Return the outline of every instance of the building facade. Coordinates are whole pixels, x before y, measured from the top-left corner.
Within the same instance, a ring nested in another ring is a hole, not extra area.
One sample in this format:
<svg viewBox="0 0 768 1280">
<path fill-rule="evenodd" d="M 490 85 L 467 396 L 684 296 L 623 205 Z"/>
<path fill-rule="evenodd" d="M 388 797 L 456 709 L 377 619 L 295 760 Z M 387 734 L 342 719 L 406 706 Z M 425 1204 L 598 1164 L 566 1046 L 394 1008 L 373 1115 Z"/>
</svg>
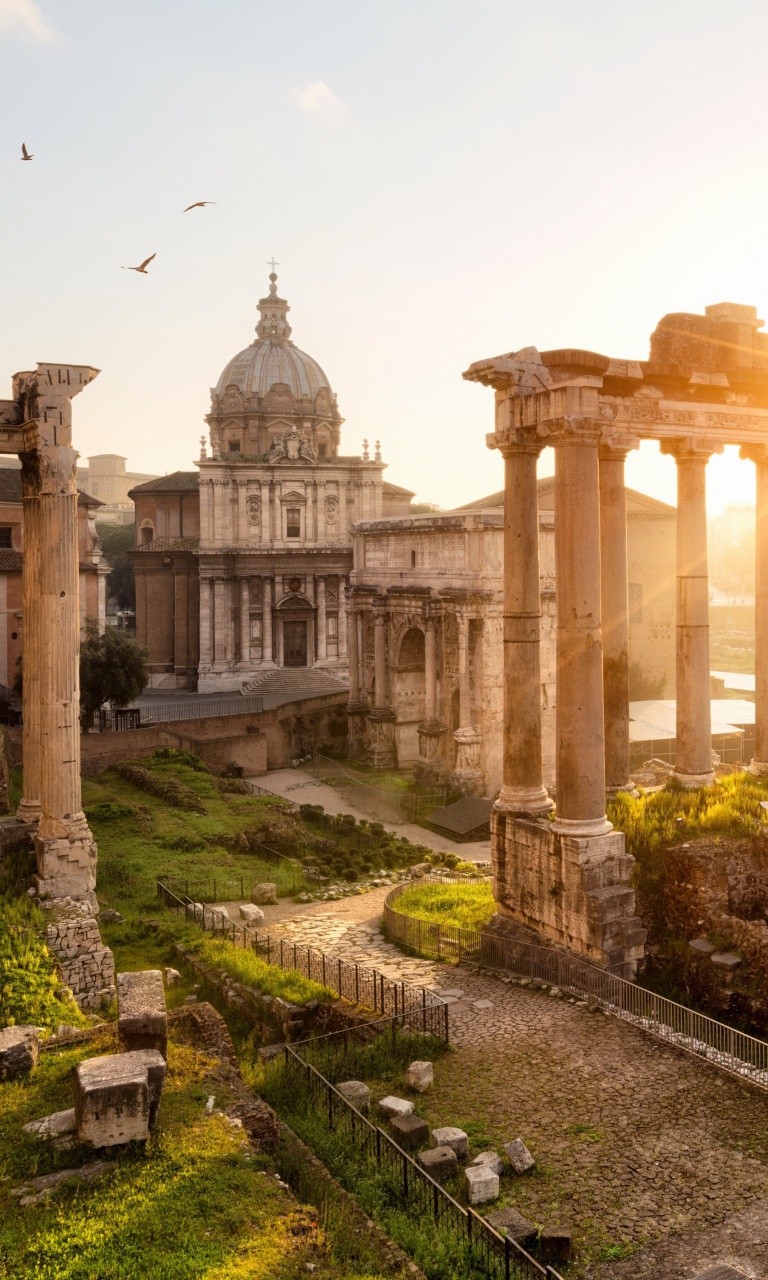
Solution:
<svg viewBox="0 0 768 1280">
<path fill-rule="evenodd" d="M 134 507 L 129 492 L 135 484 L 154 479 L 150 474 L 126 471 L 126 457 L 113 454 L 101 454 L 88 457 L 88 467 L 77 467 L 77 483 L 101 503 L 98 521 L 107 523 L 130 524 L 134 518 Z"/>
<path fill-rule="evenodd" d="M 137 544 L 132 556 L 136 572 L 138 637 L 149 653 L 151 683 L 157 687 L 194 687 L 204 692 L 258 689 L 277 668 L 320 668 L 330 678 L 345 683 L 348 673 L 347 592 L 352 563 L 351 527 L 355 521 L 376 519 L 407 510 L 413 494 L 383 481 L 384 467 L 378 445 L 372 458 L 366 445 L 361 457 L 339 454 L 341 419 L 335 394 L 318 362 L 292 344 L 287 301 L 277 296 L 276 276 L 272 272 L 268 297 L 260 299 L 256 340 L 230 360 L 212 391 L 208 441 L 203 437 L 196 472 L 180 472 L 134 487 Z"/>
<path fill-rule="evenodd" d="M 350 654 L 349 754 L 377 765 L 412 769 L 423 783 L 449 783 L 466 793 L 497 795 L 503 774 L 503 491 L 452 512 L 357 523 L 354 530 L 354 565 L 351 577 Z M 627 537 L 630 572 L 630 657 L 650 677 L 674 676 L 675 509 L 628 489 L 627 494 Z M 556 611 L 554 481 L 545 478 L 538 483 L 541 638 L 540 680 L 544 785 L 554 785 L 555 763 Z"/>
</svg>

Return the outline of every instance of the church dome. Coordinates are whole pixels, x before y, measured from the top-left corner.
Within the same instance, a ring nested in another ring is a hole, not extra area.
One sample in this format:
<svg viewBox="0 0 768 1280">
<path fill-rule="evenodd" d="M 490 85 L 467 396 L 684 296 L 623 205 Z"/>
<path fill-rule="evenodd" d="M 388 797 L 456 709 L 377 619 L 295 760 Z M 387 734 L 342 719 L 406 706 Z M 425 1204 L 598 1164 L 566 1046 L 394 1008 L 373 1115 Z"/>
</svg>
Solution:
<svg viewBox="0 0 768 1280">
<path fill-rule="evenodd" d="M 219 400 L 230 386 L 238 388 L 245 401 L 255 397 L 265 398 L 275 384 L 286 385 L 296 399 L 314 399 L 322 389 L 327 390 L 331 404 L 335 399 L 327 375 L 313 358 L 296 347 L 290 340 L 292 330 L 286 316 L 290 308 L 287 301 L 277 296 L 276 276 L 273 271 L 270 275 L 269 297 L 260 299 L 258 306 L 260 320 L 256 328 L 257 337 L 253 343 L 233 357 L 225 367 L 214 389 L 214 397 Z"/>
</svg>

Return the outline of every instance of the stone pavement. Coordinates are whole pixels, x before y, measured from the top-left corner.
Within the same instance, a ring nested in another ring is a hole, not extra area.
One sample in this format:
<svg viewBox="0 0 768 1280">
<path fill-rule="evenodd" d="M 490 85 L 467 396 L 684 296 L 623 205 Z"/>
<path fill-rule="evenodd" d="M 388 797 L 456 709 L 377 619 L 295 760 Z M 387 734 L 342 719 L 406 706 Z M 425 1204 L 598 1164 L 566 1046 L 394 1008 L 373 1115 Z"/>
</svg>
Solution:
<svg viewBox="0 0 768 1280">
<path fill-rule="evenodd" d="M 726 1258 L 739 1263 L 749 1276 L 768 1277 L 768 1223 L 760 1216 L 768 1199 L 768 1097 L 617 1020 L 557 994 L 537 990 L 485 973 L 405 956 L 380 936 L 379 923 L 386 888 L 357 897 L 307 906 L 285 903 L 265 910 L 269 931 L 356 962 L 374 965 L 391 976 L 449 992 L 452 1051 L 436 1064 L 434 1086 L 418 1104 L 429 1124 L 455 1124 L 470 1132 L 478 1149 L 522 1137 L 538 1161 L 536 1174 L 511 1182 L 505 1178 L 503 1200 L 537 1222 L 558 1220 L 574 1228 L 579 1254 L 568 1275 L 599 1280 L 688 1280 L 707 1264 Z"/>
</svg>

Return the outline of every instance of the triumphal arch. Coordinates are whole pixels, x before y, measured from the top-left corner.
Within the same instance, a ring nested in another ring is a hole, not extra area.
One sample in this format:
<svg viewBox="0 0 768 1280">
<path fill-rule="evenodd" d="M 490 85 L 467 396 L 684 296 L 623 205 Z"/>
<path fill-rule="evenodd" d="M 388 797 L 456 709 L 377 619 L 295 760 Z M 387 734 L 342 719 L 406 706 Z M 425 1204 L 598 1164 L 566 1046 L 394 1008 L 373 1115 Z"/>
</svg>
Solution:
<svg viewBox="0 0 768 1280">
<path fill-rule="evenodd" d="M 82 809 L 80 765 L 79 676 L 79 590 L 76 464 L 78 454 L 72 446 L 72 399 L 99 374 L 91 367 L 42 363 L 33 371 L 14 375 L 12 400 L 0 400 L 0 452 L 18 454 L 22 464 L 23 524 L 23 796 L 17 817 L 33 831 L 37 864 L 36 889 L 41 902 L 53 906 L 47 941 L 60 960 L 63 979 L 85 1009 L 114 994 L 112 953 L 101 944 L 95 917 L 98 907 L 95 894 L 97 849 Z"/>
<path fill-rule="evenodd" d="M 629 750 L 625 458 L 644 439 L 656 440 L 677 464 L 676 627 L 677 751 L 675 776 L 680 786 L 695 787 L 712 781 L 706 501 L 705 482 L 707 460 L 729 443 L 757 467 L 756 754 L 751 766 L 756 773 L 768 773 L 768 339 L 753 307 L 724 303 L 706 308 L 705 316 L 681 313 L 664 316 L 652 336 L 648 361 L 622 360 L 575 348 L 540 352 L 534 347 L 473 363 L 463 377 L 495 389 L 495 431 L 486 439 L 505 459 L 504 730 L 503 785 L 494 810 L 492 827 L 495 892 L 501 918 L 631 977 L 643 953 L 645 934 L 636 912 L 631 879 L 633 860 L 606 816 L 606 794 L 629 788 Z M 541 450 L 554 447 L 557 608 L 556 811 L 543 784 L 541 756 L 540 609 L 536 467 Z"/>
</svg>

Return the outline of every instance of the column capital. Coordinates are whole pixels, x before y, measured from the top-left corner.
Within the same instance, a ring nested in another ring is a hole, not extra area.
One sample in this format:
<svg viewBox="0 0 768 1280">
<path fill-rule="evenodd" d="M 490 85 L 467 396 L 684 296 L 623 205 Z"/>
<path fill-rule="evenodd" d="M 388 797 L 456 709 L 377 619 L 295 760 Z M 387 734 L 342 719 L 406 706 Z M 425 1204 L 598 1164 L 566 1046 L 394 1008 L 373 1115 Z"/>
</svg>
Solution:
<svg viewBox="0 0 768 1280">
<path fill-rule="evenodd" d="M 602 419 L 578 415 L 569 415 L 546 425 L 539 426 L 538 432 L 542 440 L 542 446 L 552 446 L 556 448 L 598 446 L 602 441 L 605 431 L 605 423 Z"/>
<path fill-rule="evenodd" d="M 639 437 L 631 433 L 617 429 L 603 432 L 599 442 L 599 460 L 614 461 L 624 461 L 630 452 L 639 448 Z"/>
<path fill-rule="evenodd" d="M 486 444 L 489 449 L 498 449 L 504 458 L 526 455 L 538 458 L 547 444 L 535 431 L 526 431 L 515 429 L 499 430 L 486 436 Z"/>
<path fill-rule="evenodd" d="M 739 455 L 741 459 L 752 461 L 757 464 L 768 461 L 768 444 L 759 444 L 755 443 L 740 446 Z"/>
<path fill-rule="evenodd" d="M 660 453 L 674 457 L 676 462 L 687 461 L 697 461 L 706 463 L 713 454 L 721 454 L 724 449 L 724 443 L 710 437 L 700 436 L 691 436 L 664 440 L 660 441 Z"/>
</svg>

